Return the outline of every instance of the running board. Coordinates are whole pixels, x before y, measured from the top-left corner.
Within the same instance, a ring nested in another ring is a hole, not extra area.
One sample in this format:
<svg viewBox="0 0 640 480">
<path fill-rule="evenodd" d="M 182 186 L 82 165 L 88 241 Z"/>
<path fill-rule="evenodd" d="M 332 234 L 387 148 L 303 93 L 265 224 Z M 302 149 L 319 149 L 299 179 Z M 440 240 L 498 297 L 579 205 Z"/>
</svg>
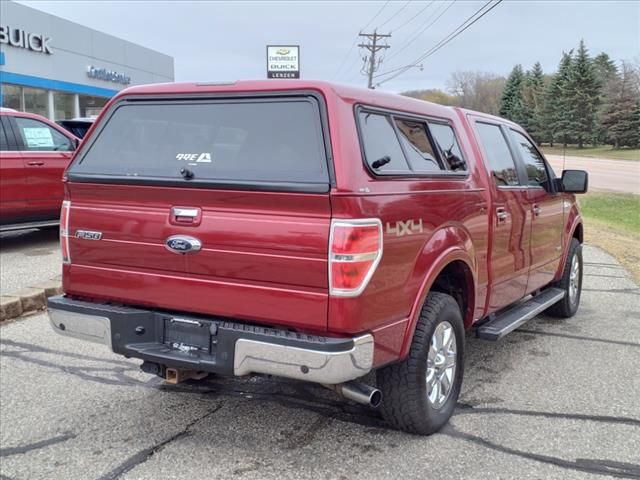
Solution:
<svg viewBox="0 0 640 480">
<path fill-rule="evenodd" d="M 486 340 L 496 341 L 523 325 L 524 323 L 533 318 L 563 298 L 565 294 L 564 290 L 557 288 L 548 288 L 537 295 L 522 303 L 515 305 L 481 326 L 477 330 L 477 337 Z"/>
<path fill-rule="evenodd" d="M 0 232 L 14 231 L 19 230 L 31 229 L 53 227 L 59 225 L 59 220 L 55 219 L 57 220 L 40 221 L 11 224 L 0 225 Z"/>
</svg>

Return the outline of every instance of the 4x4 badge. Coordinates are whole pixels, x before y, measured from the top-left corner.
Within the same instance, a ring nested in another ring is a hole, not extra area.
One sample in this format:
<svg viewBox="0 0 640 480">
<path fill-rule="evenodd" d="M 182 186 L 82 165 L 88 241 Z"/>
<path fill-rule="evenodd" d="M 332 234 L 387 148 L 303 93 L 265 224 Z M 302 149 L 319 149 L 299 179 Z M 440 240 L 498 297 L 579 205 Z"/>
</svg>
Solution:
<svg viewBox="0 0 640 480">
<path fill-rule="evenodd" d="M 406 235 L 410 235 L 414 233 L 423 233 L 423 228 L 422 219 L 415 220 L 413 219 L 409 219 L 405 221 L 397 221 L 394 225 L 388 222 L 386 224 L 386 234 L 396 234 L 398 237 Z"/>
</svg>

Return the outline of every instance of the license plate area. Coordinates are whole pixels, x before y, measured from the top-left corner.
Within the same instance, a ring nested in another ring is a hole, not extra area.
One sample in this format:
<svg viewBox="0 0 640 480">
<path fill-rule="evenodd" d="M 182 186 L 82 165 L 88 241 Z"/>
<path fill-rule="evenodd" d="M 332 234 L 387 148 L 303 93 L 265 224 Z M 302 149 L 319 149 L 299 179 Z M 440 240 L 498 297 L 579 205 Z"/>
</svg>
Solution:
<svg viewBox="0 0 640 480">
<path fill-rule="evenodd" d="M 210 353 L 211 337 L 210 327 L 212 322 L 178 317 L 164 317 L 164 344 L 173 349 L 188 353 Z"/>
</svg>

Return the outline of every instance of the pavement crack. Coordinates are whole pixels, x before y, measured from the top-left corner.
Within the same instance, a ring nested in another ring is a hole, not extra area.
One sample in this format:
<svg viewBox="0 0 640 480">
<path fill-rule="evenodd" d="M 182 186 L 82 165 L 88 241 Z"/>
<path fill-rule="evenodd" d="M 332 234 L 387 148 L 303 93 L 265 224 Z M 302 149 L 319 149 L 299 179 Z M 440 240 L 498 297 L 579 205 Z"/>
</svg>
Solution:
<svg viewBox="0 0 640 480">
<path fill-rule="evenodd" d="M 494 407 L 479 408 L 463 403 L 458 403 L 456 413 L 455 411 L 454 416 L 472 414 L 507 414 L 537 417 L 566 419 L 569 420 L 580 420 L 605 423 L 618 424 L 640 427 L 640 419 L 625 417 L 620 417 L 596 415 L 578 414 L 573 413 L 545 412 Z"/>
<path fill-rule="evenodd" d="M 547 336 L 553 336 L 566 338 L 584 341 L 588 341 L 612 344 L 626 346 L 636 347 L 640 347 L 640 343 L 629 342 L 625 341 L 617 340 L 604 339 L 593 337 L 575 335 L 537 330 L 519 328 L 516 332 L 533 334 Z"/>
<path fill-rule="evenodd" d="M 639 295 L 640 297 L 640 289 L 636 287 L 631 288 L 611 289 L 604 289 L 584 288 L 583 286 L 582 291 L 592 292 L 609 293 Z"/>
<path fill-rule="evenodd" d="M 183 429 L 171 436 L 147 448 L 142 450 L 127 458 L 126 460 L 106 474 L 98 478 L 98 480 L 116 480 L 133 469 L 149 460 L 152 456 L 160 451 L 167 445 L 174 441 L 184 437 L 190 434 L 190 430 L 199 422 L 213 415 L 225 405 L 223 401 L 215 407 L 204 414 L 187 423 Z"/>
<path fill-rule="evenodd" d="M 577 459 L 573 461 L 551 456 L 524 451 L 509 447 L 493 442 L 482 437 L 461 431 L 449 424 L 441 430 L 442 434 L 455 438 L 471 442 L 489 449 L 510 455 L 518 456 L 524 459 L 535 461 L 566 469 L 593 474 L 611 476 L 619 478 L 640 479 L 640 465 L 618 462 L 609 460 Z"/>
<path fill-rule="evenodd" d="M 64 433 L 64 434 L 23 446 L 3 448 L 0 449 L 0 457 L 5 457 L 13 455 L 22 454 L 29 452 L 33 450 L 39 449 L 75 438 L 78 434 L 68 433 Z"/>
</svg>

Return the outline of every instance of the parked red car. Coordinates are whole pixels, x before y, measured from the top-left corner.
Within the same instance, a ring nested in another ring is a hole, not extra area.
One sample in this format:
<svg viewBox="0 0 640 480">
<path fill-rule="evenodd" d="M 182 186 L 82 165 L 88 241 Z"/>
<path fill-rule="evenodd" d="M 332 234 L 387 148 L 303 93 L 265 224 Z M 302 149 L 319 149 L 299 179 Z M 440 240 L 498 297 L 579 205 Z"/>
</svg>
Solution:
<svg viewBox="0 0 640 480">
<path fill-rule="evenodd" d="M 80 140 L 57 125 L 41 116 L 0 107 L 0 231 L 4 231 L 24 228 L 53 226 L 58 224 L 63 197 L 62 176 Z"/>
<path fill-rule="evenodd" d="M 64 295 L 49 299 L 50 320 L 56 332 L 106 344 L 118 354 L 143 360 L 142 369 L 174 382 L 207 372 L 229 375 L 268 374 L 320 383 L 357 402 L 379 405 L 391 426 L 426 435 L 439 429 L 453 413 L 462 382 L 465 331 L 474 328 L 479 336 L 495 341 L 541 312 L 567 317 L 576 313 L 581 295 L 583 226 L 573 193 L 587 191 L 587 172 L 566 170 L 559 180 L 524 129 L 504 119 L 374 91 L 302 80 L 239 82 L 230 85 L 170 84 L 129 88 L 117 96 L 103 112 L 66 173 L 66 193 L 61 222 Z M 377 388 L 358 381 L 372 370 L 377 370 Z"/>
</svg>

